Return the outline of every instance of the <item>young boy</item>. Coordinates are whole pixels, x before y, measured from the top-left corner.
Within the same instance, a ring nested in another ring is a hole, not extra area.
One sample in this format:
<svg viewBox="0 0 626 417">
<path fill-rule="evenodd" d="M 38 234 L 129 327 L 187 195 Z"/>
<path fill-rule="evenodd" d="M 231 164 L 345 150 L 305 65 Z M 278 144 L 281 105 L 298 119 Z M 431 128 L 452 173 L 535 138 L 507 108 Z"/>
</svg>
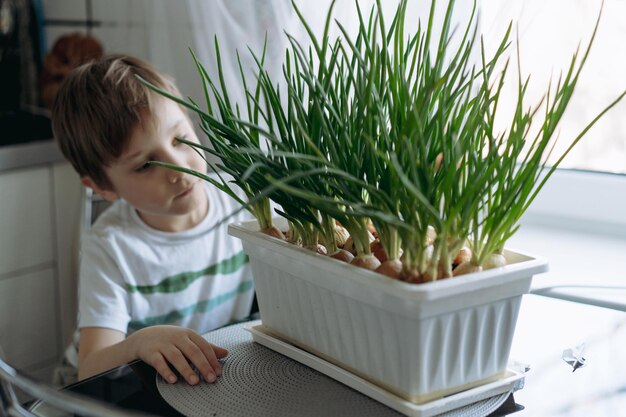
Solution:
<svg viewBox="0 0 626 417">
<path fill-rule="evenodd" d="M 221 373 L 220 358 L 227 356 L 227 351 L 205 341 L 199 334 L 244 318 L 249 314 L 253 296 L 253 284 L 247 260 L 239 240 L 228 236 L 225 224 L 209 231 L 216 223 L 237 208 L 237 203 L 224 193 L 193 176 L 164 168 L 146 165 L 148 161 L 157 160 L 203 172 L 207 170 L 206 163 L 194 149 L 177 141 L 178 136 L 199 143 L 185 110 L 174 102 L 155 93 L 138 80 L 137 75 L 172 94 L 181 95 L 173 83 L 149 65 L 136 58 L 114 55 L 79 67 L 68 76 L 57 95 L 52 115 L 54 134 L 63 153 L 78 173 L 83 184 L 114 204 L 97 219 L 82 245 L 79 284 L 79 326 L 78 378 L 83 379 L 136 359 L 141 359 L 151 365 L 168 382 L 176 382 L 175 369 L 190 385 L 200 382 L 191 365 L 195 366 L 206 381 L 214 382 Z M 231 219 L 237 221 L 249 217 L 243 213 Z"/>
</svg>

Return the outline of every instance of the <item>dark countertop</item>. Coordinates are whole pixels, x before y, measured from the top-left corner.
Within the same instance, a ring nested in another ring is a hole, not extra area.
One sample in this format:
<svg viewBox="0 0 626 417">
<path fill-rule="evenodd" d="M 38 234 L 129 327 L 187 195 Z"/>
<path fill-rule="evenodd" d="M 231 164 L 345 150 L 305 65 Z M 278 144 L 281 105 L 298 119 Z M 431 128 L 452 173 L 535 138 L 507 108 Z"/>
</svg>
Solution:
<svg viewBox="0 0 626 417">
<path fill-rule="evenodd" d="M 21 110 L 0 111 L 0 172 L 17 169 L 33 167 L 39 165 L 60 162 L 64 160 L 62 155 L 53 139 L 52 129 L 49 111 L 41 108 L 30 108 Z"/>
<path fill-rule="evenodd" d="M 64 161 L 64 158 L 57 145 L 53 139 L 46 139 L 27 143 L 10 145 L 4 146 L 0 146 L 0 172 L 37 166 L 37 165 L 50 164 Z"/>
</svg>

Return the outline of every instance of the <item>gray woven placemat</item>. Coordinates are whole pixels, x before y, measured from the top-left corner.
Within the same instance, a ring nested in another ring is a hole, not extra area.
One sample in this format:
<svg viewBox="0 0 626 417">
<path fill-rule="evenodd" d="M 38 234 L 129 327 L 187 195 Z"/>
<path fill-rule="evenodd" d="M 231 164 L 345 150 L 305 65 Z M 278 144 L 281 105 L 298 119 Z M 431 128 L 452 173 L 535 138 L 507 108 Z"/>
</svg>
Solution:
<svg viewBox="0 0 626 417">
<path fill-rule="evenodd" d="M 398 412 L 319 372 L 265 347 L 253 342 L 252 337 L 243 327 L 252 323 L 243 323 L 219 329 L 205 336 L 210 342 L 229 350 L 229 354 L 223 363 L 222 375 L 215 384 L 203 383 L 191 386 L 184 382 L 169 384 L 157 375 L 157 387 L 164 400 L 181 413 L 189 417 L 202 416 L 218 417 L 227 416 L 293 417 L 334 416 L 359 417 L 372 416 L 382 417 L 401 416 Z M 483 417 L 494 411 L 506 400 L 508 392 L 452 411 L 441 415 L 441 417 Z"/>
</svg>

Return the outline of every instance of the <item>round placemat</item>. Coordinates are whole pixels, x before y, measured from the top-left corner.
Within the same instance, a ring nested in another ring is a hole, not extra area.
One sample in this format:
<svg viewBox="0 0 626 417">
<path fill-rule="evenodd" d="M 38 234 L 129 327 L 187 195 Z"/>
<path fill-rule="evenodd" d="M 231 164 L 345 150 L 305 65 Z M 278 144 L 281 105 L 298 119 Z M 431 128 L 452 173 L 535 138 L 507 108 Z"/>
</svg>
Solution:
<svg viewBox="0 0 626 417">
<path fill-rule="evenodd" d="M 252 323 L 242 323 L 213 331 L 204 337 L 212 343 L 228 349 L 230 353 L 223 362 L 222 374 L 214 384 L 202 382 L 192 387 L 183 381 L 172 384 L 167 383 L 157 373 L 156 384 L 161 396 L 175 409 L 188 417 L 257 416 L 280 417 L 338 415 L 349 417 L 382 416 L 402 416 L 398 412 L 323 374 L 300 363 L 254 342 L 251 335 L 242 328 Z M 442 417 L 483 417 L 494 411 L 505 401 L 509 394 L 505 393 L 443 414 Z"/>
</svg>

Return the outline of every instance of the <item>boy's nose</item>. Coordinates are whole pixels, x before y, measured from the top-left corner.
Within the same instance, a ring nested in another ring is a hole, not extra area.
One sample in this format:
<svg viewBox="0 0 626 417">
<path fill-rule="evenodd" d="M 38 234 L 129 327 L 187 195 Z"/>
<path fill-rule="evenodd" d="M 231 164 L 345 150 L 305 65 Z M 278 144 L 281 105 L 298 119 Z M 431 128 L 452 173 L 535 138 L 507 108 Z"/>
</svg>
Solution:
<svg viewBox="0 0 626 417">
<path fill-rule="evenodd" d="M 172 184 L 176 184 L 182 178 L 184 174 L 181 172 L 175 171 L 172 169 L 168 169 L 168 179 Z"/>
<path fill-rule="evenodd" d="M 173 184 L 179 182 L 184 175 L 184 173 L 171 169 L 167 168 L 168 172 L 167 174 L 169 182 Z"/>
<path fill-rule="evenodd" d="M 165 153 L 162 157 L 163 162 L 182 167 L 186 167 L 185 160 L 178 155 L 171 153 Z M 185 173 L 169 168 L 165 168 L 165 173 L 167 178 L 170 183 L 176 183 L 180 181 L 184 177 Z"/>
</svg>

